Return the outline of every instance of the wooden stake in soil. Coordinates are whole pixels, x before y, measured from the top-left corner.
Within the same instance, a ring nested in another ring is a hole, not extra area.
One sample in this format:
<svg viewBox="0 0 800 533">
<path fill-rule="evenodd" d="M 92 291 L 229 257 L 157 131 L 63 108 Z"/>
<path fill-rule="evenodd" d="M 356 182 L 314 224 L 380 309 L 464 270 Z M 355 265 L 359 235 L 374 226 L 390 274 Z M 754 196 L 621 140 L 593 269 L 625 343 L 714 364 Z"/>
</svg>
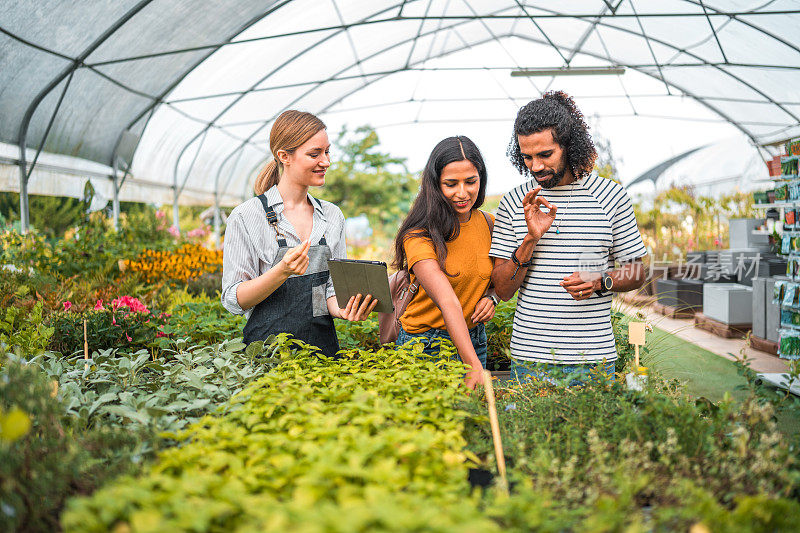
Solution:
<svg viewBox="0 0 800 533">
<path fill-rule="evenodd" d="M 492 383 L 492 377 L 490 371 L 484 370 L 484 383 L 489 413 L 490 423 L 494 445 L 498 470 L 501 480 L 501 490 L 508 494 L 508 485 L 506 475 L 506 468 L 498 420 Z"/>
<path fill-rule="evenodd" d="M 86 361 L 85 365 L 85 369 L 89 370 L 88 369 L 89 365 L 88 363 L 89 357 L 88 344 L 87 325 L 87 321 L 88 320 L 84 319 L 84 357 Z"/>
</svg>

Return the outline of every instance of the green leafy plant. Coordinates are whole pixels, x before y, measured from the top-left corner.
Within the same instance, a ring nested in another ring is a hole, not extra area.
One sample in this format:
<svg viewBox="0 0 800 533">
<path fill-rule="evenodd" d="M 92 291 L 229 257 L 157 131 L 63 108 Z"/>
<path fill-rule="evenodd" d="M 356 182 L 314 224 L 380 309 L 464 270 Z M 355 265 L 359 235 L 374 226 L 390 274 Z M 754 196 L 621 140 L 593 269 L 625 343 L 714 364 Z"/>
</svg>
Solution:
<svg viewBox="0 0 800 533">
<path fill-rule="evenodd" d="M 734 523 L 731 518 L 745 512 L 741 502 L 769 500 L 798 514 L 800 507 L 789 501 L 800 496 L 800 469 L 794 451 L 777 431 L 770 406 L 747 401 L 742 407 L 729 401 L 716 404 L 701 400 L 695 401 L 663 389 L 655 382 L 644 392 L 629 391 L 619 382 L 590 381 L 580 388 L 566 388 L 538 382 L 519 384 L 499 393 L 498 408 L 501 434 L 511 475 L 522 488 L 520 498 L 533 509 L 541 508 L 543 501 L 557 502 L 542 515 L 550 522 L 543 530 L 581 529 L 598 530 L 620 530 L 654 521 L 669 530 L 685 530 L 694 523 L 710 519 L 714 512 L 721 515 L 714 523 Z M 477 398 L 470 398 L 470 408 L 476 418 L 467 426 L 468 448 L 480 457 L 492 458 L 492 441 L 485 421 L 485 408 Z M 693 494 L 700 494 L 714 506 L 703 508 L 697 507 Z M 506 525 L 523 525 L 515 519 L 490 513 Z M 531 515 L 519 509 L 514 512 L 529 520 Z M 774 517 L 760 523 L 775 524 L 782 523 Z M 748 517 L 758 523 L 757 513 Z"/>
<path fill-rule="evenodd" d="M 55 333 L 49 346 L 51 350 L 70 355 L 84 349 L 84 321 L 86 321 L 86 337 L 91 350 L 108 350 L 123 346 L 130 351 L 153 346 L 159 337 L 168 335 L 164 332 L 168 317 L 160 313 L 152 313 L 141 304 L 134 310 L 124 304 L 104 306 L 98 300 L 96 308 L 82 313 L 71 311 L 71 302 L 64 302 L 65 311 L 51 315 L 50 320 Z"/>
<path fill-rule="evenodd" d="M 56 398 L 53 385 L 39 370 L 23 363 L 2 353 L 3 363 L 0 367 L 0 531 L 52 531 L 58 529 L 58 514 L 65 501 L 71 494 L 88 493 L 107 480 L 123 472 L 131 472 L 135 468 L 129 459 L 139 437 L 129 429 L 98 428 L 90 431 L 74 432 L 69 419 L 65 419 L 62 403 Z"/>
<path fill-rule="evenodd" d="M 241 336 L 246 321 L 243 316 L 232 314 L 223 307 L 219 300 L 202 299 L 198 301 L 187 301 L 174 306 L 165 325 L 161 330 L 165 336 L 157 339 L 156 343 L 160 348 L 170 347 L 176 338 L 190 337 L 193 343 L 200 344 L 215 344 Z"/>
<path fill-rule="evenodd" d="M 85 499 L 73 501 L 62 522 L 66 531 L 98 531 L 120 526 L 140 530 L 170 529 L 217 530 L 257 529 L 262 531 L 321 530 L 339 529 L 348 531 L 409 530 L 447 531 L 459 526 L 467 530 L 496 531 L 470 500 L 465 482 L 468 461 L 461 429 L 466 413 L 453 406 L 466 392 L 460 385 L 464 365 L 448 360 L 435 361 L 410 348 L 350 352 L 338 361 L 315 355 L 303 344 L 294 342 L 280 346 L 282 364 L 232 399 L 222 412 L 194 425 L 178 437 L 184 444 L 161 453 L 158 461 L 144 477 L 123 479 Z"/>
<path fill-rule="evenodd" d="M 17 348 L 28 354 L 35 354 L 45 349 L 53 335 L 54 328 L 45 325 L 42 315 L 42 303 L 37 303 L 29 314 L 19 307 L 7 307 L 0 317 L 0 345 L 5 345 L 10 348 Z"/>
<path fill-rule="evenodd" d="M 492 370 L 508 370 L 510 362 L 509 349 L 517 298 L 515 297 L 506 302 L 499 302 L 496 307 L 494 316 L 492 320 L 486 324 L 487 344 L 487 369 Z"/>
</svg>

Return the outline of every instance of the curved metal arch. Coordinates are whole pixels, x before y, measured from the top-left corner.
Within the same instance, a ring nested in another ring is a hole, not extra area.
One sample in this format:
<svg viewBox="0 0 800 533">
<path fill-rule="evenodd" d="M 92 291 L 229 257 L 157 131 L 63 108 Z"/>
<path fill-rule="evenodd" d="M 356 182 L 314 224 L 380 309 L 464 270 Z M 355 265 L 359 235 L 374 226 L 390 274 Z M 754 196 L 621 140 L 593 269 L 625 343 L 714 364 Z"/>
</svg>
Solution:
<svg viewBox="0 0 800 533">
<path fill-rule="evenodd" d="M 667 81 L 670 85 L 704 106 L 738 129 L 757 146 L 758 142 L 750 132 L 730 116 L 696 95 L 691 91 L 673 82 Z M 338 97 L 333 101 L 317 112 L 321 114 L 348 97 L 363 89 L 367 86 L 391 75 L 406 70 L 402 68 L 395 71 L 377 76 L 363 85 Z M 472 46 L 480 45 L 495 40 L 495 38 L 482 39 L 431 57 L 435 59 L 462 51 Z M 501 34 L 496 37 L 503 38 L 516 37 L 543 45 L 548 45 L 547 41 L 513 33 Z M 648 71 L 634 67 L 629 67 L 639 72 L 660 81 L 660 77 Z M 600 60 L 609 61 L 608 57 L 584 51 L 579 52 Z M 260 159 L 256 167 L 262 164 L 268 159 Z M 310 90 L 315 90 L 326 82 L 322 82 Z M 272 121 L 274 117 L 264 121 L 264 126 Z M 375 53 L 384 53 L 392 47 Z M 570 48 L 562 46 L 564 50 L 570 52 Z M 619 65 L 628 67 L 624 62 Z M 406 43 L 402 42 L 391 47 Z M 676 49 L 678 47 L 670 46 Z"/>
<path fill-rule="evenodd" d="M 419 34 L 414 37 L 396 42 L 384 48 L 373 53 L 365 58 L 361 59 L 361 62 L 372 59 L 394 48 L 416 40 L 423 36 L 434 34 L 460 26 L 475 21 L 473 19 L 459 21 L 447 26 Z M 329 81 L 337 81 L 334 79 L 330 79 L 314 84 L 314 86 L 307 90 L 288 104 L 290 106 L 297 102 Z M 252 132 L 247 138 L 248 142 L 278 116 L 274 115 L 263 121 L 261 126 Z M 394 72 L 384 75 L 379 76 L 374 80 L 365 82 L 365 84 L 351 92 L 345 94 L 349 95 L 388 75 L 405 70 L 401 68 Z M 335 76 L 344 72 L 356 65 L 353 62 L 332 75 Z M 495 36 L 475 44 L 480 44 L 497 40 Z M 506 7 L 492 13 L 499 13 L 513 9 L 513 7 Z M 243 144 L 232 150 L 235 152 L 242 149 Z M 453 51 L 434 56 L 439 57 Z M 304 50 L 303 52 L 294 57 L 298 57 L 308 50 Z M 335 103 L 326 107 L 326 109 L 335 104 Z M 417 61 L 414 66 L 422 61 Z M 458 48 L 457 52 L 464 48 Z M 268 159 L 266 158 L 261 160 L 262 162 Z M 429 57 L 423 61 L 428 61 Z"/>
<path fill-rule="evenodd" d="M 347 31 L 346 28 L 335 32 L 319 40 L 295 54 L 279 65 L 257 81 L 247 90 L 237 97 L 230 103 L 212 119 L 203 131 L 206 131 L 214 122 L 220 118 L 254 89 L 264 81 L 297 58 L 327 41 Z M 183 156 L 188 148 L 202 133 L 202 131 L 193 137 L 183 148 L 177 156 L 174 168 L 174 181 L 177 182 L 178 167 Z M 373 17 L 387 12 L 397 7 L 397 4 L 371 14 L 360 20 L 365 21 Z M 253 138 L 252 134 L 247 139 L 248 142 Z"/>
<path fill-rule="evenodd" d="M 27 170 L 26 151 L 27 135 L 30 122 L 36 110 L 47 95 L 65 79 L 73 73 L 85 59 L 153 0 L 140 0 L 136 5 L 111 25 L 106 30 L 75 58 L 74 62 L 60 73 L 43 89 L 39 92 L 29 105 L 24 116 L 19 128 L 17 142 L 20 152 L 20 180 L 21 228 L 23 232 L 27 232 L 29 221 L 29 215 L 27 201 L 27 184 L 30 174 Z M 42 139 L 40 150 L 44 145 L 46 139 Z M 30 171 L 32 174 L 33 166 Z"/>
<path fill-rule="evenodd" d="M 160 104 L 165 103 L 164 98 L 171 92 L 192 72 L 201 64 L 218 50 L 223 47 L 232 42 L 235 37 L 273 12 L 291 2 L 293 0 L 284 0 L 278 5 L 274 5 L 280 1 L 275 0 L 275 3 L 266 11 L 261 13 L 257 16 L 252 18 L 246 23 L 238 28 L 224 43 L 210 49 L 211 51 L 200 59 L 187 69 L 171 84 L 163 91 L 158 96 L 154 97 L 153 101 L 135 117 L 133 118 L 118 136 L 115 146 L 112 153 L 112 159 L 116 156 L 124 131 L 128 130 L 134 126 L 149 113 L 150 114 L 142 127 L 142 132 L 146 128 L 152 115 L 152 111 Z"/>
<path fill-rule="evenodd" d="M 685 54 L 696 59 L 704 65 L 715 69 L 728 76 L 765 98 L 766 103 L 771 103 L 783 111 L 794 120 L 800 122 L 800 118 L 795 115 L 762 91 L 735 75 L 725 70 L 718 65 L 710 62 L 688 50 L 654 37 L 645 35 L 626 28 L 619 27 L 615 25 L 606 23 L 601 21 L 598 25 L 626 33 L 649 39 L 651 41 Z M 687 92 L 691 96 L 699 101 L 699 97 Z M 719 114 L 728 120 L 728 117 L 715 110 Z M 752 135 L 747 133 L 748 137 L 755 141 Z M 640 72 L 647 73 L 644 71 L 631 67 Z M 678 88 L 673 82 L 668 83 Z M 553 11 L 541 8 L 546 11 Z M 754 68 L 760 65 L 753 65 Z M 724 13 L 719 14 L 724 16 Z"/>
<path fill-rule="evenodd" d="M 256 134 L 262 130 L 265 125 L 269 123 L 277 117 L 273 115 L 269 120 L 263 121 L 262 126 L 249 135 L 245 142 L 241 144 L 236 148 L 224 159 L 222 164 L 224 165 L 226 161 L 236 153 L 243 149 L 247 142 L 249 142 Z M 317 83 L 310 89 L 305 92 L 300 96 L 294 100 L 288 105 L 292 105 L 318 88 L 323 85 L 325 81 Z M 384 52 L 391 48 L 389 47 L 372 54 L 364 59 L 360 60 L 356 57 L 358 63 L 371 59 Z M 392 47 L 400 45 L 404 44 L 408 42 L 416 42 L 421 35 L 419 32 L 416 37 L 402 41 L 398 43 L 395 43 Z M 394 5 L 387 8 L 383 11 L 378 12 L 371 15 L 370 14 L 370 18 L 376 15 L 395 8 L 398 5 Z M 345 69 L 341 70 L 333 75 L 336 75 L 349 69 L 356 65 L 356 63 L 348 65 Z M 297 57 L 301 55 L 314 48 L 316 46 L 306 49 L 293 57 L 292 60 Z M 447 29 L 469 22 L 471 22 L 471 20 L 467 21 L 464 21 L 450 25 Z M 436 30 L 422 34 L 427 36 L 429 34 L 435 33 L 442 29 L 441 26 Z M 242 97 L 245 95 L 255 91 L 257 89 L 252 89 L 242 93 Z M 499 10 L 494 13 L 499 13 L 506 10 L 511 8 L 504 8 L 503 10 Z M 258 160 L 260 161 L 255 168 L 267 159 Z M 218 195 L 218 191 L 215 190 L 214 193 Z M 346 31 L 346 28 L 337 33 L 341 33 L 341 31 Z M 261 83 L 263 79 L 257 83 L 257 85 Z M 366 19 L 361 19 L 367 22 L 369 21 Z M 247 184 L 245 184 L 245 192 L 246 188 Z M 253 170 L 249 173 L 252 174 Z M 185 146 L 184 150 L 187 148 Z M 181 156 L 183 152 L 182 150 Z"/>
<path fill-rule="evenodd" d="M 796 120 L 800 120 L 789 111 L 783 107 L 781 103 L 776 101 L 758 89 L 752 86 L 737 76 L 724 70 L 718 65 L 710 63 L 701 57 L 689 51 L 667 42 L 660 39 L 648 36 L 649 39 L 664 46 L 685 54 L 697 60 L 702 64 L 709 67 L 715 68 L 724 74 L 730 77 L 764 97 L 765 103 L 769 103 L 773 104 L 780 109 Z M 715 107 L 711 106 L 707 106 L 714 112 L 740 129 L 750 138 L 754 140 L 751 134 L 743 130 L 739 124 L 733 119 Z M 643 34 L 600 21 L 598 25 L 638 36 L 644 38 Z M 516 36 L 541 44 L 550 44 L 543 41 L 516 33 L 504 34 L 504 37 Z M 694 99 L 702 103 L 703 98 L 696 95 L 691 91 L 679 87 L 670 82 L 670 84 L 678 88 L 683 92 Z M 607 61 L 609 58 L 596 54 L 590 54 L 581 50 L 578 52 L 600 59 Z M 424 35 L 450 29 L 455 25 L 424 33 Z M 631 66 L 629 67 L 633 69 L 651 76 L 647 71 Z M 378 54 L 388 50 L 384 49 L 375 54 L 371 55 L 368 59 L 375 57 Z M 405 44 L 409 40 L 405 40 L 394 44 L 393 46 Z M 375 80 L 382 79 L 386 75 L 381 75 Z M 566 50 L 571 50 L 569 47 L 560 46 Z M 497 13 L 513 8 L 508 8 L 495 13 Z M 264 122 L 269 122 L 275 117 L 273 117 Z M 719 16 L 726 14 L 718 12 Z M 389 74 L 395 73 L 397 71 L 391 71 Z M 463 47 L 457 50 L 462 50 L 467 47 Z M 352 94 L 348 93 L 343 98 Z M 352 64 L 347 68 L 352 68 Z M 756 67 L 759 65 L 752 65 Z M 397 69 L 399 71 L 404 69 Z"/>
<path fill-rule="evenodd" d="M 749 88 L 764 98 L 766 103 L 770 103 L 779 108 L 790 116 L 796 118 L 793 114 L 780 104 L 764 93 L 746 82 L 737 76 L 728 72 L 716 65 L 711 64 L 702 58 L 688 51 L 659 39 L 646 36 L 651 40 L 679 52 L 684 53 L 696 59 L 705 65 L 717 69 L 721 72 Z M 755 138 L 744 127 L 731 117 L 724 113 L 714 106 L 706 102 L 702 98 L 697 96 L 693 92 L 679 86 L 672 82 L 668 83 L 677 88 L 687 95 L 700 103 L 722 118 L 729 122 L 755 142 Z M 602 21 L 598 23 L 598 25 L 635 35 L 644 39 L 644 33 L 640 33 L 626 28 L 621 28 L 615 25 L 606 23 Z M 367 81 L 364 85 L 340 98 L 333 104 L 326 106 L 326 109 L 352 93 L 362 89 L 373 82 L 386 76 L 380 76 L 372 80 Z M 515 36 L 524 38 L 541 44 L 545 44 L 541 41 L 524 36 L 516 33 L 506 35 L 506 37 Z M 432 31 L 426 33 L 434 33 L 438 31 L 450 30 L 456 24 Z M 303 94 L 300 98 L 305 96 L 323 84 L 323 82 L 310 90 Z M 609 58 L 594 54 L 587 54 L 607 61 Z M 252 140 L 252 137 L 264 128 L 259 128 L 247 138 Z M 643 70 L 635 69 L 652 77 L 653 75 Z M 473 19 L 465 20 L 461 19 L 461 24 L 475 20 Z M 274 117 L 264 121 L 265 125 L 272 121 Z M 402 41 L 393 45 L 395 47 L 408 41 Z M 514 7 L 509 7 L 497 12 L 506 11 Z M 718 15 L 726 15 L 716 10 Z M 375 13 L 370 16 L 373 17 L 379 13 Z M 242 94 L 249 94 L 250 90 Z M 569 50 L 568 47 L 560 47 Z M 308 51 L 308 49 L 301 52 L 304 53 Z M 352 64 L 346 68 L 352 68 Z M 370 58 L 374 56 L 378 54 L 373 54 Z M 579 52 L 586 53 L 584 50 Z M 744 23 L 746 21 L 738 21 Z M 354 23 L 352 26 L 358 25 Z M 397 6 L 392 6 L 391 9 Z M 360 60 L 364 61 L 365 59 Z"/>
<path fill-rule="evenodd" d="M 763 13 L 756 12 L 741 14 L 732 14 L 724 12 L 712 6 L 707 6 L 701 2 L 694 0 L 683 0 L 686 2 L 696 6 L 699 5 L 705 9 L 713 10 L 717 16 L 727 16 L 731 19 L 736 21 L 768 36 L 800 53 L 800 48 L 763 28 L 745 20 L 743 20 L 737 17 L 741 16 L 758 15 Z"/>
</svg>

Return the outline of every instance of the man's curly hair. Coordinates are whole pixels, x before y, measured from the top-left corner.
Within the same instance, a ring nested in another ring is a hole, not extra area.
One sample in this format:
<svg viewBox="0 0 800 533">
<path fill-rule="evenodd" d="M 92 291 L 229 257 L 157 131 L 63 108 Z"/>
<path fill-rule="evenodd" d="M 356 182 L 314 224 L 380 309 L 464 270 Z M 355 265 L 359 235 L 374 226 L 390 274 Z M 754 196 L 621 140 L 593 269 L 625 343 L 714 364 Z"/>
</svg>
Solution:
<svg viewBox="0 0 800 533">
<path fill-rule="evenodd" d="M 554 139 L 566 153 L 567 164 L 576 179 L 581 179 L 592 171 L 597 154 L 586 123 L 572 98 L 562 91 L 551 91 L 543 94 L 541 98 L 530 102 L 521 108 L 514 123 L 514 131 L 507 150 L 507 154 L 513 166 L 524 176 L 532 176 L 521 156 L 517 135 L 526 136 L 549 129 L 553 130 Z"/>
</svg>

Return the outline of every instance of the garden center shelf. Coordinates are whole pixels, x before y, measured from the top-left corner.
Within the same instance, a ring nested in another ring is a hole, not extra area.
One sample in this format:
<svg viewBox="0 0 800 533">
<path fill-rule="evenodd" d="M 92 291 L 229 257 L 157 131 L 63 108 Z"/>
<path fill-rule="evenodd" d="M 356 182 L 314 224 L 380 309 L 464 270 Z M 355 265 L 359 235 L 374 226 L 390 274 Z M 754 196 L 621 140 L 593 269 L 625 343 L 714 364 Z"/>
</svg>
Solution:
<svg viewBox="0 0 800 533">
<path fill-rule="evenodd" d="M 781 163 L 789 162 L 795 160 L 800 160 L 800 155 L 787 155 L 785 156 L 781 156 Z"/>
<path fill-rule="evenodd" d="M 797 325 L 785 323 L 780 323 L 779 327 L 782 329 L 791 330 L 791 331 L 800 332 L 800 325 Z"/>
<path fill-rule="evenodd" d="M 789 201 L 764 204 L 753 204 L 754 209 L 766 209 L 777 208 L 777 209 L 789 206 L 800 205 L 800 200 L 793 200 Z"/>
<path fill-rule="evenodd" d="M 778 182 L 785 183 L 800 182 L 800 176 L 795 174 L 783 174 L 783 175 L 767 177 L 768 178 L 759 178 L 752 180 L 755 183 L 765 183 Z"/>
</svg>

